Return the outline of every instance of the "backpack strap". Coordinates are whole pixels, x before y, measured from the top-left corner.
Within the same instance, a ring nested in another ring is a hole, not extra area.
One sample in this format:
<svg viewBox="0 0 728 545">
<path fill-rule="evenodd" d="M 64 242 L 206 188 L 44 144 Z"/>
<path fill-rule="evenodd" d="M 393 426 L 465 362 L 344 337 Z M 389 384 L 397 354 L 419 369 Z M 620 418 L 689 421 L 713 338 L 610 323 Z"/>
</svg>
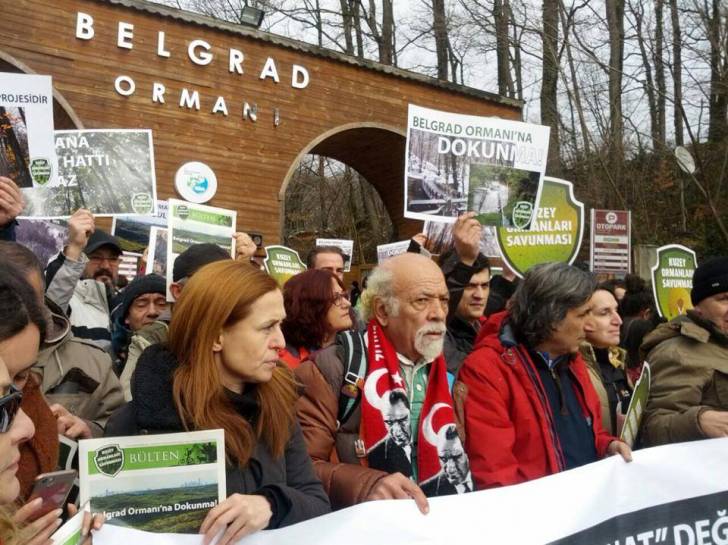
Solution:
<svg viewBox="0 0 728 545">
<path fill-rule="evenodd" d="M 345 368 L 342 384 L 339 396 L 339 405 L 337 418 L 340 427 L 346 422 L 359 404 L 367 369 L 367 352 L 362 333 L 347 331 L 337 335 L 337 341 Z"/>
</svg>

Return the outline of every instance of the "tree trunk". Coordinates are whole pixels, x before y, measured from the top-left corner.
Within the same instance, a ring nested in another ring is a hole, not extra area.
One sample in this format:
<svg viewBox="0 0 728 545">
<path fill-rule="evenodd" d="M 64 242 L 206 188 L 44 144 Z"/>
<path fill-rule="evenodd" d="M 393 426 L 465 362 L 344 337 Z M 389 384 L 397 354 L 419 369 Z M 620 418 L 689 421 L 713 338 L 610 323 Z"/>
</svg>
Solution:
<svg viewBox="0 0 728 545">
<path fill-rule="evenodd" d="M 656 114 L 657 130 L 655 131 L 657 138 L 655 150 L 663 150 L 666 145 L 666 86 L 663 49 L 664 47 L 664 18 L 663 14 L 664 0 L 655 0 L 655 36 L 654 57 L 655 73 L 656 95 Z M 655 144 L 653 137 L 653 147 Z"/>
<path fill-rule="evenodd" d="M 494 5 L 493 9 L 495 22 L 497 70 L 498 93 L 503 96 L 507 96 L 512 89 L 509 89 L 509 77 L 510 71 L 509 60 L 510 56 L 508 28 L 509 22 L 509 11 L 508 0 L 494 0 Z"/>
<path fill-rule="evenodd" d="M 351 4 L 350 0 L 340 0 L 340 6 L 342 18 L 344 39 L 345 39 L 345 52 L 349 55 L 354 55 L 354 43 L 352 34 L 353 28 L 353 19 L 351 9 Z"/>
<path fill-rule="evenodd" d="M 382 0 L 382 17 L 381 40 L 379 47 L 379 59 L 382 64 L 393 65 L 394 56 L 393 45 L 394 29 L 393 6 L 393 0 Z"/>
<path fill-rule="evenodd" d="M 652 74 L 653 56 L 649 54 L 647 46 L 645 42 L 647 38 L 647 33 L 643 27 L 644 17 L 644 10 L 641 0 L 637 0 L 635 7 L 630 1 L 629 6 L 633 14 L 635 21 L 635 30 L 643 66 L 645 77 L 643 85 L 647 98 L 650 118 L 650 127 L 653 149 L 657 150 L 660 145 L 658 111 L 658 100 L 656 96 L 656 89 Z"/>
<path fill-rule="evenodd" d="M 351 13 L 353 13 L 353 21 L 357 47 L 356 52 L 357 57 L 363 59 L 364 57 L 363 36 L 361 24 L 361 9 L 360 0 L 349 0 L 351 7 Z"/>
<path fill-rule="evenodd" d="M 728 114 L 728 51 L 724 52 L 725 45 L 722 41 L 721 30 L 721 21 L 720 0 L 712 0 L 710 9 L 711 13 L 705 13 L 705 17 L 710 45 L 710 66 L 711 72 L 710 89 L 709 120 L 708 141 L 719 142 L 728 135 L 728 125 L 726 121 Z M 727 58 L 723 58 L 724 54 Z"/>
<path fill-rule="evenodd" d="M 611 175 L 617 184 L 622 182 L 622 173 L 624 161 L 624 151 L 623 144 L 624 124 L 621 99 L 622 93 L 623 52 L 624 48 L 624 0 L 606 0 L 606 12 L 608 25 L 610 54 L 609 63 L 609 101 L 610 105 L 609 112 L 609 157 L 608 166 Z"/>
<path fill-rule="evenodd" d="M 437 77 L 441 80 L 448 80 L 448 32 L 445 11 L 445 0 L 432 0 L 433 22 L 433 31 L 435 40 L 435 44 L 437 64 Z"/>
<path fill-rule="evenodd" d="M 557 93 L 559 68 L 558 49 L 559 29 L 558 0 L 543 0 L 542 12 L 543 16 L 542 50 L 543 54 L 542 83 L 540 103 L 541 111 L 541 123 L 551 127 L 547 166 L 548 171 L 553 175 L 561 173 L 559 127 L 558 101 Z"/>
<path fill-rule="evenodd" d="M 672 72 L 674 103 L 674 110 L 673 119 L 676 145 L 683 145 L 684 141 L 684 137 L 682 105 L 682 48 L 680 22 L 677 4 L 677 0 L 669 0 L 671 17 L 672 31 L 673 66 Z"/>
</svg>

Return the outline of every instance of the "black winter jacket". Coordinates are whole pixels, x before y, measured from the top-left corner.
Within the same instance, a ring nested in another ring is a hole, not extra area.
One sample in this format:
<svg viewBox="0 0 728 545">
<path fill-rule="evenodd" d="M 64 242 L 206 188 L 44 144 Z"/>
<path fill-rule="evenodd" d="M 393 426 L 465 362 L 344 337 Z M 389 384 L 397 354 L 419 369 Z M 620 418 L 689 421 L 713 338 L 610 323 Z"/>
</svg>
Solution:
<svg viewBox="0 0 728 545">
<path fill-rule="evenodd" d="M 246 467 L 230 466 L 226 468 L 227 497 L 235 493 L 263 495 L 271 503 L 273 515 L 267 528 L 272 529 L 286 526 L 328 513 L 330 505 L 321 483 L 316 476 L 299 427 L 297 423 L 282 458 L 275 458 L 264 444 L 258 442 Z M 116 411 L 108 421 L 104 436 L 119 436 L 181 432 L 185 431 L 174 404 L 172 392 L 172 376 L 177 364 L 176 357 L 162 345 L 152 345 L 144 351 L 140 357 L 131 382 L 133 400 Z M 241 395 L 228 392 L 233 404 L 242 415 L 250 420 L 257 417 L 258 407 L 253 386 Z"/>
</svg>

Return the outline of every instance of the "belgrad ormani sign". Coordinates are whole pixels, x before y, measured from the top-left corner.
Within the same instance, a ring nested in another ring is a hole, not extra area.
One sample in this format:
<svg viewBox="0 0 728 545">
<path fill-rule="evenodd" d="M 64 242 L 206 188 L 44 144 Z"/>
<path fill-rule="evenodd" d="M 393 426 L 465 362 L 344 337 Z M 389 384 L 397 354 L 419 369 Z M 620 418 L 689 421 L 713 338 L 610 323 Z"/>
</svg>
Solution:
<svg viewBox="0 0 728 545">
<path fill-rule="evenodd" d="M 227 117 L 231 111 L 238 111 L 240 116 L 254 122 L 258 120 L 258 107 L 256 102 L 221 96 L 201 96 L 199 90 L 183 87 L 176 96 L 169 92 L 164 82 L 153 81 L 151 89 L 146 90 L 152 103 L 166 104 L 170 102 L 188 110 L 205 111 Z M 214 62 L 227 62 L 227 70 L 234 78 L 246 75 L 244 67 L 245 55 L 241 49 L 229 47 L 225 58 L 217 59 L 212 51 L 212 45 L 204 39 L 191 39 L 185 44 L 183 53 L 173 49 L 166 41 L 165 31 L 156 31 L 156 56 L 169 59 L 174 54 L 186 55 L 189 61 L 199 66 L 207 66 Z M 78 40 L 93 41 L 96 37 L 93 15 L 77 11 L 75 36 Z M 117 26 L 116 43 L 117 48 L 130 50 L 134 49 L 135 25 L 127 22 L 119 21 Z M 292 64 L 289 77 L 285 80 L 293 89 L 305 89 L 310 83 L 309 71 L 302 65 Z M 260 72 L 252 75 L 262 80 L 269 79 L 277 84 L 282 83 L 278 64 L 274 57 L 267 57 Z M 120 95 L 126 97 L 134 95 L 137 91 L 136 81 L 128 74 L 121 74 L 114 80 L 114 89 Z M 280 109 L 272 105 L 271 110 L 273 126 L 278 126 L 280 122 Z M 144 39 L 149 39 L 145 34 Z"/>
<path fill-rule="evenodd" d="M 421 230 L 421 223 L 404 218 L 403 191 L 405 144 L 408 104 L 472 115 L 520 120 L 522 104 L 518 101 L 387 66 L 290 39 L 145 0 L 14 0 L 0 2 L 3 20 L 0 30 L 0 72 L 51 75 L 56 129 L 128 129 L 152 131 L 158 195 L 161 200 L 176 197 L 174 178 L 181 165 L 194 161 L 206 164 L 216 175 L 218 188 L 209 205 L 237 212 L 238 229 L 260 233 L 271 246 L 282 241 L 287 187 L 303 157 L 312 152 L 338 160 L 358 171 L 376 188 L 395 226 L 397 239 L 403 240 Z M 204 189 L 204 177 L 191 181 L 197 190 Z"/>
</svg>

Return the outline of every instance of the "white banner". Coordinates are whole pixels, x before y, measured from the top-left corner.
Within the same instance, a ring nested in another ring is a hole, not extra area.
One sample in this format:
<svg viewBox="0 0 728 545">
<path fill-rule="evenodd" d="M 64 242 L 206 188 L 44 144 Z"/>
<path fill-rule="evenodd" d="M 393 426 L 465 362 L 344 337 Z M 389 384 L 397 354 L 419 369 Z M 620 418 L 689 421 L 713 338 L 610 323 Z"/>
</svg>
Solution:
<svg viewBox="0 0 728 545">
<path fill-rule="evenodd" d="M 514 486 L 430 500 L 430 514 L 421 515 L 411 500 L 372 501 L 279 530 L 260 532 L 244 539 L 245 545 L 336 545 L 416 544 L 420 545 L 508 543 L 519 544 L 608 545 L 724 545 L 728 544 L 728 473 L 725 469 L 728 439 L 716 439 L 640 450 L 634 453 L 634 462 L 627 464 L 618 456 L 556 475 Z M 107 525 L 94 538 L 94 545 L 127 545 L 131 543 L 201 545 L 202 537 L 145 534 Z"/>
</svg>

